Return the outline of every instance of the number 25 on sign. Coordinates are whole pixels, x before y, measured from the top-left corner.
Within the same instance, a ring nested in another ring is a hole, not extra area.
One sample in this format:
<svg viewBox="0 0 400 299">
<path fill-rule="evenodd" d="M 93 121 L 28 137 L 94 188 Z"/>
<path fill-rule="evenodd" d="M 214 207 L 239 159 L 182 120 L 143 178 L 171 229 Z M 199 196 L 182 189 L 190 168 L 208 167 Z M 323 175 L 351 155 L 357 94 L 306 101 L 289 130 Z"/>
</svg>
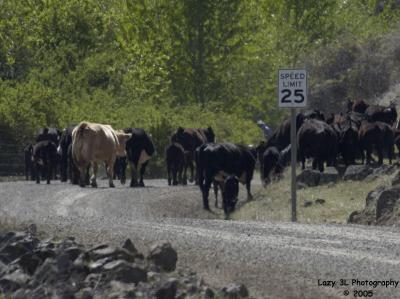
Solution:
<svg viewBox="0 0 400 299">
<path fill-rule="evenodd" d="M 307 75 L 306 70 L 298 69 L 281 69 L 278 73 L 278 106 L 281 108 L 301 108 L 306 107 L 307 103 Z"/>
</svg>

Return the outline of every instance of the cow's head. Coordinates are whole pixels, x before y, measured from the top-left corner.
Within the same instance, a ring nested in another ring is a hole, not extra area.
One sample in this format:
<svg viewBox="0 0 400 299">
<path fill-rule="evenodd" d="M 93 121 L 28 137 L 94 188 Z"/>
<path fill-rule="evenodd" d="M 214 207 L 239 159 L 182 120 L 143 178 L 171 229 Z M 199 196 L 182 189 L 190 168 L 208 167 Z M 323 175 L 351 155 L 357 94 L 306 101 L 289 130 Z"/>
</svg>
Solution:
<svg viewBox="0 0 400 299">
<path fill-rule="evenodd" d="M 132 134 L 130 133 L 126 133 L 122 131 L 116 131 L 116 135 L 118 139 L 118 143 L 116 151 L 116 155 L 122 157 L 126 156 L 126 152 L 125 147 L 126 149 L 126 143 L 132 136 Z"/>
<path fill-rule="evenodd" d="M 213 130 L 212 127 L 207 127 L 209 128 L 204 129 L 204 133 L 206 137 L 208 142 L 215 142 L 215 135 Z"/>
<path fill-rule="evenodd" d="M 239 186 L 239 181 L 237 177 L 235 176 L 228 176 L 224 181 L 222 193 L 224 210 L 226 219 L 228 218 L 230 213 L 232 213 L 235 209 L 236 204 L 238 200 Z"/>
</svg>

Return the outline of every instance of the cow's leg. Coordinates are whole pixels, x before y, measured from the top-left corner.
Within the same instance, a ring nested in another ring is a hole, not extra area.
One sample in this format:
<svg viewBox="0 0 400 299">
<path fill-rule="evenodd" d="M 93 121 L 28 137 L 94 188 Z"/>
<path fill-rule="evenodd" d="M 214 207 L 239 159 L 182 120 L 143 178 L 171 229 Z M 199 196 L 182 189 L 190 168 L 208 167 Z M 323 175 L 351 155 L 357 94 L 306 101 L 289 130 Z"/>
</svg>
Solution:
<svg viewBox="0 0 400 299">
<path fill-rule="evenodd" d="M 113 174 L 115 159 L 115 157 L 110 157 L 112 158 L 108 161 L 107 162 L 107 173 L 109 180 L 109 186 L 110 188 L 114 188 L 115 186 L 113 182 Z"/>
<path fill-rule="evenodd" d="M 26 181 L 30 180 L 29 179 L 29 165 L 28 167 L 27 163 L 25 163 L 25 173 Z"/>
<path fill-rule="evenodd" d="M 378 157 L 378 164 L 381 165 L 383 164 L 383 150 L 382 145 L 379 145 L 378 149 L 377 147 Z"/>
<path fill-rule="evenodd" d="M 324 170 L 324 159 L 320 158 L 318 160 L 318 168 L 320 172 L 323 172 Z"/>
<path fill-rule="evenodd" d="M 313 158 L 312 166 L 313 170 L 316 170 L 318 165 L 318 162 L 316 158 Z"/>
<path fill-rule="evenodd" d="M 141 165 L 140 168 L 140 177 L 139 186 L 141 187 L 145 187 L 145 185 L 143 179 L 146 167 L 147 167 L 148 163 L 148 161 L 147 161 Z"/>
<path fill-rule="evenodd" d="M 138 185 L 136 174 L 136 167 L 134 163 L 130 161 L 131 171 L 131 180 L 130 187 L 137 187 Z"/>
<path fill-rule="evenodd" d="M 392 164 L 392 161 L 394 153 L 394 145 L 393 143 L 389 143 L 388 148 L 388 153 L 389 163 Z"/>
<path fill-rule="evenodd" d="M 183 176 L 182 183 L 183 185 L 187 185 L 187 174 L 188 162 L 185 161 L 183 169 Z"/>
<path fill-rule="evenodd" d="M 126 174 L 127 162 L 126 158 L 123 158 L 121 165 L 121 178 L 120 180 L 122 185 L 125 185 L 126 181 Z"/>
<path fill-rule="evenodd" d="M 175 164 L 172 167 L 171 174 L 172 172 L 172 184 L 174 185 L 178 185 L 178 170 Z"/>
<path fill-rule="evenodd" d="M 252 176 L 251 172 L 247 172 L 246 175 L 246 183 L 247 197 L 247 201 L 251 201 L 253 199 L 253 195 L 251 193 L 251 184 Z"/>
<path fill-rule="evenodd" d="M 93 171 L 90 181 L 91 181 L 91 185 L 92 187 L 96 187 L 98 186 L 97 183 L 96 179 L 97 177 L 98 167 L 98 163 L 96 162 L 92 162 L 92 171 Z"/>
<path fill-rule="evenodd" d="M 191 175 L 189 181 L 191 183 L 193 183 L 195 181 L 194 172 L 194 165 L 193 161 L 191 161 L 189 167 L 190 167 Z"/>
<path fill-rule="evenodd" d="M 52 161 L 47 161 L 47 184 L 50 184 L 50 181 L 52 177 Z"/>
<path fill-rule="evenodd" d="M 183 184 L 183 165 L 184 164 L 180 163 L 177 168 L 177 176 L 178 184 L 181 183 L 179 184 Z"/>
<path fill-rule="evenodd" d="M 205 177 L 205 181 L 202 189 L 203 203 L 203 208 L 206 210 L 210 210 L 209 205 L 208 197 L 209 195 L 209 190 L 211 186 L 212 181 L 212 177 L 210 174 L 206 174 Z"/>
<path fill-rule="evenodd" d="M 40 184 L 41 177 L 42 173 L 41 165 L 37 162 L 35 162 L 36 176 L 36 183 L 39 184 Z"/>
<path fill-rule="evenodd" d="M 215 180 L 214 179 L 213 184 L 215 199 L 215 208 L 218 208 L 218 194 L 219 182 Z"/>
</svg>

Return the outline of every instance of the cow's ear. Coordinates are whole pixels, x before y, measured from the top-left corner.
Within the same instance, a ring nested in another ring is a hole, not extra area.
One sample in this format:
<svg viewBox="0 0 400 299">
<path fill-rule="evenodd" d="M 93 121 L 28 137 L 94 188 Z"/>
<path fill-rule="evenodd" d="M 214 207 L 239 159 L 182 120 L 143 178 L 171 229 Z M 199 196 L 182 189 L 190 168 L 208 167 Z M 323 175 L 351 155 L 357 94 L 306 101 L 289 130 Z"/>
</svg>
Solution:
<svg viewBox="0 0 400 299">
<path fill-rule="evenodd" d="M 128 140 L 134 135 L 130 133 L 125 133 L 124 136 L 125 139 Z"/>
</svg>

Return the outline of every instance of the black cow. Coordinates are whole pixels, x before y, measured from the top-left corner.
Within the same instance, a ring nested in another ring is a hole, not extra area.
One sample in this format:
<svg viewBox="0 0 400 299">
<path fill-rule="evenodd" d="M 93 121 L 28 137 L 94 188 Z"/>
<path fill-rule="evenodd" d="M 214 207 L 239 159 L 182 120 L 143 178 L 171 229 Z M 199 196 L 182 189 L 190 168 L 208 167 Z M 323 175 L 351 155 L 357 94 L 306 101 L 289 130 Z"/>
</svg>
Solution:
<svg viewBox="0 0 400 299">
<path fill-rule="evenodd" d="M 389 107 L 385 107 L 377 105 L 371 105 L 365 110 L 365 114 L 367 118 L 370 122 L 375 122 L 377 121 L 386 123 L 390 125 L 391 127 L 397 120 L 397 113 L 396 109 L 394 105 L 390 105 Z"/>
<path fill-rule="evenodd" d="M 182 175 L 185 162 L 185 153 L 182 145 L 178 143 L 173 143 L 168 146 L 166 150 L 166 158 L 168 178 L 168 185 L 178 185 L 178 183 L 183 183 L 183 179 Z"/>
<path fill-rule="evenodd" d="M 342 155 L 345 165 L 347 166 L 351 164 L 355 164 L 355 160 L 358 155 L 359 157 L 360 151 L 360 147 L 358 135 L 358 123 L 351 120 L 351 119 L 348 115 L 342 122 L 333 124 L 333 128 L 334 128 L 338 136 L 338 152 Z"/>
<path fill-rule="evenodd" d="M 226 220 L 229 216 L 229 215 L 234 209 L 238 200 L 239 188 L 239 181 L 237 177 L 233 175 L 230 175 L 221 181 L 215 180 L 213 181 L 215 198 L 215 207 L 218 208 L 218 188 L 221 188 L 223 207 L 224 211 Z"/>
<path fill-rule="evenodd" d="M 351 102 L 351 111 L 362 114 L 366 112 L 366 111 L 369 106 L 364 100 L 360 99 L 357 100 L 353 102 L 349 101 L 350 104 Z"/>
<path fill-rule="evenodd" d="M 47 141 L 51 141 L 57 146 L 58 146 L 61 136 L 61 131 L 56 128 L 49 128 L 45 127 L 45 128 L 40 129 L 36 138 L 36 142 L 44 141 L 49 140 Z"/>
<path fill-rule="evenodd" d="M 146 167 L 150 158 L 154 154 L 155 150 L 153 143 L 149 135 L 145 131 L 144 129 L 138 128 L 129 128 L 124 130 L 125 133 L 131 133 L 132 137 L 126 142 L 126 150 L 128 159 L 131 169 L 131 178 L 130 187 L 144 187 L 143 177 L 145 172 Z M 140 179 L 138 183 L 137 179 L 137 171 L 141 172 L 140 173 Z M 125 172 L 125 169 L 122 171 Z"/>
<path fill-rule="evenodd" d="M 36 174 L 36 183 L 40 183 L 41 174 L 46 173 L 47 184 L 50 184 L 51 175 L 56 166 L 57 160 L 57 146 L 52 142 L 47 140 L 45 141 L 41 141 L 36 144 L 33 148 L 32 158 L 33 164 L 35 168 Z"/>
<path fill-rule="evenodd" d="M 75 127 L 76 126 L 70 126 L 63 131 L 60 138 L 59 145 L 60 163 L 61 181 L 65 183 L 68 179 L 68 177 L 72 180 L 70 175 L 69 177 L 68 174 L 71 174 L 71 171 L 67 171 L 70 164 L 69 162 L 68 155 L 68 149 L 72 143 L 72 132 Z"/>
<path fill-rule="evenodd" d="M 200 146 L 196 151 L 196 163 L 198 171 L 200 189 L 202 190 L 203 204 L 204 209 L 209 210 L 209 201 L 208 203 L 209 190 L 214 179 L 220 182 L 225 181 L 228 176 L 236 176 L 241 183 L 246 184 L 247 194 L 247 198 L 249 201 L 252 197 L 250 189 L 256 161 L 252 153 L 246 146 L 229 143 L 215 144 L 217 143 L 208 143 Z M 232 194 L 231 190 L 227 190 L 226 186 L 221 189 L 225 191 L 224 208 L 225 215 L 228 217 L 230 213 L 234 211 L 236 200 Z"/>
<path fill-rule="evenodd" d="M 33 145 L 32 144 L 28 144 L 24 149 L 24 156 L 25 174 L 26 180 L 30 180 L 28 179 L 34 180 L 35 176 L 34 171 L 32 160 L 33 149 Z"/>
<path fill-rule="evenodd" d="M 194 164 L 195 158 L 195 152 L 198 147 L 205 143 L 210 142 L 215 142 L 215 135 L 213 130 L 211 127 L 205 128 L 185 128 L 179 127 L 175 133 L 171 137 L 171 143 L 178 143 L 182 145 L 184 149 L 185 153 L 185 161 L 183 173 L 183 184 L 187 184 L 187 169 L 190 168 L 191 174 L 189 181 L 192 182 L 195 180 Z"/>
<path fill-rule="evenodd" d="M 302 169 L 305 169 L 305 158 L 314 158 L 313 163 L 313 169 L 318 168 L 322 173 L 324 169 L 324 161 L 326 161 L 328 166 L 334 166 L 336 162 L 337 146 L 337 134 L 330 125 L 322 121 L 314 119 L 309 119 L 303 123 L 302 127 L 299 129 L 297 137 L 298 147 L 298 156 L 302 163 Z"/>
<path fill-rule="evenodd" d="M 291 143 L 290 139 L 291 121 L 290 119 L 286 119 L 274 132 L 267 142 L 266 147 L 267 148 L 271 146 L 276 146 L 280 151 L 287 147 Z M 303 123 L 307 119 L 313 119 L 324 120 L 324 114 L 318 110 L 309 110 L 311 111 L 306 111 L 302 113 L 298 113 L 296 116 L 296 131 L 297 133 Z"/>
<path fill-rule="evenodd" d="M 261 158 L 261 174 L 262 182 L 264 186 L 268 184 L 271 180 L 271 179 L 278 179 L 280 176 L 282 172 L 282 168 L 279 164 L 279 162 L 281 158 L 281 154 L 278 148 L 273 146 L 272 147 L 268 147 L 264 152 Z M 272 174 L 272 178 L 271 177 Z"/>
<path fill-rule="evenodd" d="M 392 128 L 388 124 L 381 122 L 372 122 L 363 121 L 360 128 L 359 133 L 360 146 L 362 153 L 362 163 L 364 163 L 365 157 L 364 150 L 366 153 L 366 163 L 369 164 L 372 159 L 371 155 L 374 147 L 377 152 L 378 156 L 378 164 L 382 164 L 384 151 L 387 152 L 390 164 L 392 163 L 394 142 L 394 133 Z"/>
</svg>

